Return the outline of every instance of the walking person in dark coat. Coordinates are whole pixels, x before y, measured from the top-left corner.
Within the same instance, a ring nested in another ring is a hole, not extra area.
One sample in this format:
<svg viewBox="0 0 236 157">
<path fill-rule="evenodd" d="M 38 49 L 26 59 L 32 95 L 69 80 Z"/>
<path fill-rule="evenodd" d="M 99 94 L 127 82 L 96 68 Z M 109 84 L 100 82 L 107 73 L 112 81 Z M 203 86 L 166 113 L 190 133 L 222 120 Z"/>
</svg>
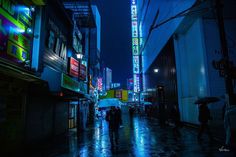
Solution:
<svg viewBox="0 0 236 157">
<path fill-rule="evenodd" d="M 119 118 L 120 124 L 120 128 L 122 125 L 122 115 L 120 107 L 117 107 L 117 110 Z"/>
<path fill-rule="evenodd" d="M 180 114 L 178 106 L 175 104 L 174 105 L 171 111 L 171 118 L 174 123 L 173 133 L 175 137 L 177 137 L 181 136 L 181 134 L 179 130 L 180 124 L 181 126 L 180 118 Z"/>
<path fill-rule="evenodd" d="M 199 117 L 200 127 L 198 135 L 198 140 L 201 140 L 202 135 L 204 131 L 206 131 L 210 140 L 212 140 L 212 136 L 210 132 L 209 126 L 208 125 L 208 121 L 212 119 L 210 113 L 210 111 L 207 105 L 208 104 L 201 103 L 203 104 L 199 104 Z"/>
<path fill-rule="evenodd" d="M 134 112 L 135 111 L 134 107 L 129 107 L 129 114 L 130 118 L 133 118 Z"/>
<path fill-rule="evenodd" d="M 115 143 L 117 147 L 118 145 L 119 134 L 118 130 L 119 132 L 120 121 L 121 119 L 119 115 L 119 111 L 117 111 L 117 109 L 113 106 L 112 105 L 111 110 L 110 109 L 106 116 L 106 119 L 109 123 L 109 132 L 111 147 L 113 150 L 114 146 L 114 137 L 115 139 Z"/>
</svg>

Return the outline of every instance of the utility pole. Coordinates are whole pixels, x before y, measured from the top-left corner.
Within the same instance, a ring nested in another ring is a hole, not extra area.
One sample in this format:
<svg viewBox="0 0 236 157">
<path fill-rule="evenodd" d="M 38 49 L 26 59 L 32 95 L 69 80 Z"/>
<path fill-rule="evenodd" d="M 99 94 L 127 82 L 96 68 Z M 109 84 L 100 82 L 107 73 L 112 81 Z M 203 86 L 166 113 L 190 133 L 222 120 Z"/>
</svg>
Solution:
<svg viewBox="0 0 236 157">
<path fill-rule="evenodd" d="M 221 1 L 222 0 L 215 0 L 216 6 L 215 5 L 216 9 L 217 19 L 219 29 L 220 37 L 221 46 L 223 58 L 224 64 L 225 83 L 226 89 L 226 94 L 227 94 L 229 98 L 228 102 L 230 103 L 228 104 L 232 104 L 232 100 L 234 92 L 233 90 L 232 77 L 230 71 L 229 58 L 227 42 L 226 38 L 224 22 L 223 13 L 223 5 Z"/>
<path fill-rule="evenodd" d="M 91 54 L 90 49 L 90 44 L 91 40 L 90 42 L 91 38 L 90 40 L 91 33 L 91 29 L 89 26 L 88 39 L 88 56 L 87 71 L 87 94 L 89 94 L 90 90 L 90 52 Z"/>
</svg>

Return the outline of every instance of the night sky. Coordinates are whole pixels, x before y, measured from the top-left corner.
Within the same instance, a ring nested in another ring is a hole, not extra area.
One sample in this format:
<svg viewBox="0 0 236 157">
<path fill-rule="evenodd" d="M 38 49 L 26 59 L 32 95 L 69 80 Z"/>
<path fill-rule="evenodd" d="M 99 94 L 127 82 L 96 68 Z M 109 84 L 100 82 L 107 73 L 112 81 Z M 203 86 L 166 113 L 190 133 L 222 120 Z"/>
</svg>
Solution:
<svg viewBox="0 0 236 157">
<path fill-rule="evenodd" d="M 122 87 L 126 87 L 126 79 L 132 77 L 132 62 L 131 41 L 131 37 L 130 4 L 130 0 L 101 0 L 98 5 L 101 17 L 102 26 L 101 29 L 101 55 L 105 65 L 106 66 L 112 69 L 113 73 L 113 83 L 122 83 Z"/>
</svg>

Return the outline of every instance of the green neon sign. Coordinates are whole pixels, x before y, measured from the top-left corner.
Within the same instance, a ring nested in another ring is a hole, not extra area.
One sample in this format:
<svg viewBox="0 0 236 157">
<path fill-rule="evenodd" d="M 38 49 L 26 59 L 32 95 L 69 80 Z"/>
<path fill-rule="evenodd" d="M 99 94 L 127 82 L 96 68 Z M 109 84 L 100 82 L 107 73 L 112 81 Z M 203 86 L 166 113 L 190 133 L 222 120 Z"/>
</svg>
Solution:
<svg viewBox="0 0 236 157">
<path fill-rule="evenodd" d="M 29 28 L 33 29 L 32 28 L 32 17 L 29 9 L 28 7 L 23 5 L 19 5 L 15 3 L 17 1 L 7 0 L 0 0 L 0 48 L 1 46 L 0 53 L 1 57 L 5 58 L 14 62 L 22 62 L 28 60 L 30 60 L 32 41 L 32 34 L 27 33 L 26 30 Z M 18 11 L 18 7 L 23 9 Z"/>
<path fill-rule="evenodd" d="M 68 89 L 73 91 L 78 92 L 80 91 L 80 87 L 79 89 L 80 85 L 79 82 L 74 80 L 68 76 L 62 73 L 61 80 L 61 87 Z"/>
</svg>

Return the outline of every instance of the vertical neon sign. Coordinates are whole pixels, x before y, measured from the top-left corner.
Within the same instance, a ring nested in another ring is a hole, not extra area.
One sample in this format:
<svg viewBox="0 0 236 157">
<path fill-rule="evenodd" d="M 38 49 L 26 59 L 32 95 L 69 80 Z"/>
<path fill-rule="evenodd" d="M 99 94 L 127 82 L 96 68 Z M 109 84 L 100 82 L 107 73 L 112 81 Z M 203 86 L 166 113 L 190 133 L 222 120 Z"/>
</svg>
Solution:
<svg viewBox="0 0 236 157">
<path fill-rule="evenodd" d="M 133 77 L 134 89 L 133 89 L 135 93 L 139 92 L 140 90 L 140 71 L 139 54 L 140 56 L 139 47 L 139 43 L 138 30 L 138 26 L 137 9 L 136 0 L 131 0 L 131 12 L 132 30 L 132 46 L 133 64 Z"/>
</svg>

